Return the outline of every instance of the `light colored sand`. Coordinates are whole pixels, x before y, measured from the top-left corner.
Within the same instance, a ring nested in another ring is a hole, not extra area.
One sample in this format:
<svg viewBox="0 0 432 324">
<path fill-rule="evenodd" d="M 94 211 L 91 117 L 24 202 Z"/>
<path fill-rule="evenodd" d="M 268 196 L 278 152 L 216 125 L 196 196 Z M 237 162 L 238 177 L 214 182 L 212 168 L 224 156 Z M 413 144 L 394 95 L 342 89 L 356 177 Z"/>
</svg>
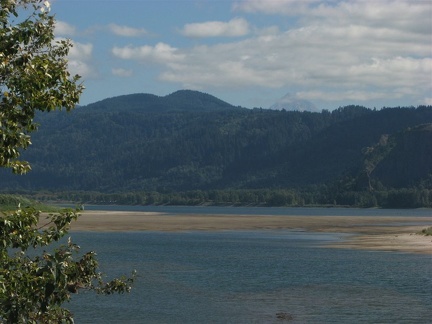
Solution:
<svg viewBox="0 0 432 324">
<path fill-rule="evenodd" d="M 413 253 L 432 254 L 432 236 L 425 236 L 416 234 L 421 228 L 418 227 L 414 228 L 406 228 L 407 233 L 375 235 L 360 235 L 354 236 L 347 240 L 336 244 L 327 245 L 330 247 L 341 248 L 349 248 L 367 250 L 389 251 L 406 252 Z M 432 256 L 431 258 L 431 266 L 432 264 Z"/>
<path fill-rule="evenodd" d="M 261 230 L 284 229 L 302 229 L 308 231 L 320 232 L 351 233 L 355 235 L 330 245 L 331 247 L 376 250 L 411 252 L 432 254 L 432 237 L 417 235 L 423 228 L 432 226 L 432 218 L 418 217 L 388 217 L 378 216 L 374 217 L 358 216 L 275 216 L 263 215 L 259 216 L 241 215 L 184 215 L 141 212 L 94 211 L 84 211 L 78 221 L 72 224 L 72 231 L 187 231 L 206 230 L 210 231 L 231 230 Z"/>
</svg>

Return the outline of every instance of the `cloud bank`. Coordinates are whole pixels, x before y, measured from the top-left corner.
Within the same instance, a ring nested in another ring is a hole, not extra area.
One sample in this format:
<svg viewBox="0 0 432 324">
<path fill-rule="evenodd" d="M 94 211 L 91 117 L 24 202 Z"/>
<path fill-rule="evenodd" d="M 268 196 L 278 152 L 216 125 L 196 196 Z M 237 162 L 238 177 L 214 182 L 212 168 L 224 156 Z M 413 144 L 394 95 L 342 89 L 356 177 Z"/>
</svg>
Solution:
<svg viewBox="0 0 432 324">
<path fill-rule="evenodd" d="M 72 47 L 69 52 L 68 58 L 69 62 L 68 63 L 69 69 L 72 74 L 77 74 L 83 77 L 84 79 L 95 78 L 98 76 L 98 73 L 94 66 L 92 61 L 93 51 L 93 44 L 89 43 L 81 43 L 74 41 L 72 43 Z"/>
<path fill-rule="evenodd" d="M 178 83 L 185 87 L 199 89 L 206 85 L 214 87 L 244 87 L 253 86 L 283 88 L 306 88 L 310 90 L 299 91 L 299 95 L 305 99 L 334 100 L 346 99 L 359 101 L 390 96 L 415 95 L 431 88 L 432 67 L 430 29 L 430 4 L 425 2 L 391 1 L 370 2 L 366 1 L 267 1 L 249 0 L 234 3 L 233 10 L 237 12 L 277 15 L 300 15 L 300 25 L 261 37 L 258 33 L 240 41 L 223 42 L 213 45 L 200 45 L 190 48 L 177 49 L 162 43 L 152 46 L 113 48 L 112 52 L 117 58 L 157 63 L 164 67 L 160 80 Z M 226 23 L 214 21 L 185 25 L 181 32 L 185 37 L 243 36 L 249 33 L 249 24 L 244 18 L 236 18 Z"/>
<path fill-rule="evenodd" d="M 212 21 L 201 23 L 193 23 L 185 25 L 181 32 L 184 36 L 197 38 L 214 37 L 235 37 L 247 35 L 249 32 L 249 24 L 245 19 L 241 18 L 236 18 L 226 22 L 216 21 Z"/>
<path fill-rule="evenodd" d="M 112 23 L 108 25 L 109 30 L 113 33 L 113 34 L 124 37 L 138 37 L 145 36 L 149 33 L 143 28 L 135 28 L 127 26 L 118 25 L 113 23 Z"/>
<path fill-rule="evenodd" d="M 267 1 L 259 0 L 232 1 L 231 19 L 184 23 L 171 29 L 173 35 L 167 38 L 146 28 L 139 28 L 111 23 L 104 26 L 104 32 L 108 31 L 120 41 L 105 46 L 110 55 L 108 74 L 120 77 L 128 77 L 132 75 L 131 65 L 136 64 L 133 70 L 135 76 L 145 73 L 150 67 L 157 82 L 171 86 L 201 90 L 218 89 L 233 91 L 249 89 L 280 89 L 282 93 L 293 92 L 298 98 L 324 102 L 334 102 L 349 101 L 358 103 L 408 97 L 413 104 L 430 104 L 431 100 L 429 93 L 432 89 L 432 3 L 428 1 L 386 0 L 375 1 L 361 0 L 344 1 L 332 0 L 325 1 L 315 0 L 296 1 L 290 0 Z M 93 48 L 91 42 L 76 42 L 71 54 L 71 66 L 82 75 L 91 77 L 97 73 L 91 65 Z M 55 31 L 65 36 L 78 34 L 73 26 L 60 22 Z M 123 65 L 124 61 L 128 61 L 129 69 L 116 68 Z M 132 41 L 128 44 L 124 43 L 125 36 Z M 146 35 L 146 39 L 132 39 Z"/>
</svg>

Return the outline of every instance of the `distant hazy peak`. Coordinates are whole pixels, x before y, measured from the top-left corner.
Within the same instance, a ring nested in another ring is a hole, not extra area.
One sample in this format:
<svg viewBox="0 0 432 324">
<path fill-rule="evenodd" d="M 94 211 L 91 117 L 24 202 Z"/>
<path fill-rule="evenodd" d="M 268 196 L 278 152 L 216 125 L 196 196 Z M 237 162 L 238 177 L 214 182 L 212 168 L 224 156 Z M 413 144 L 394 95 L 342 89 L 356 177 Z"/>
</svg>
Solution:
<svg viewBox="0 0 432 324">
<path fill-rule="evenodd" d="M 305 111 L 318 112 L 319 110 L 313 103 L 307 100 L 298 98 L 297 96 L 289 93 L 287 93 L 287 94 L 276 102 L 276 103 L 269 107 L 269 109 L 276 110 L 282 110 L 284 109 L 288 111 Z"/>
</svg>

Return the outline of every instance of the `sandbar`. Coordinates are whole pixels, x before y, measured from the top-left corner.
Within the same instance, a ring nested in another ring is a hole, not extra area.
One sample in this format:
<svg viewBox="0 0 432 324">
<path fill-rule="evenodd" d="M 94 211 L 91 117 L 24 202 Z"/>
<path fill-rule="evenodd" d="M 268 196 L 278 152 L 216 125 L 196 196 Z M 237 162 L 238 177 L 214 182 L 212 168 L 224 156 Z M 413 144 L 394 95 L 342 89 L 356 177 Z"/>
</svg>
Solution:
<svg viewBox="0 0 432 324">
<path fill-rule="evenodd" d="M 432 225 L 432 217 L 375 216 L 285 216 L 263 215 L 228 215 L 196 214 L 175 214 L 148 212 L 102 211 L 84 211 L 76 222 L 72 222 L 71 231 L 89 231 L 108 232 L 113 231 L 117 232 L 128 231 L 161 231 L 165 232 L 194 231 L 256 230 L 301 230 L 313 232 L 344 233 L 353 235 L 343 236 L 340 241 L 329 244 L 328 247 L 373 250 L 406 252 L 413 253 L 432 254 L 432 236 L 418 235 L 421 230 Z"/>
</svg>

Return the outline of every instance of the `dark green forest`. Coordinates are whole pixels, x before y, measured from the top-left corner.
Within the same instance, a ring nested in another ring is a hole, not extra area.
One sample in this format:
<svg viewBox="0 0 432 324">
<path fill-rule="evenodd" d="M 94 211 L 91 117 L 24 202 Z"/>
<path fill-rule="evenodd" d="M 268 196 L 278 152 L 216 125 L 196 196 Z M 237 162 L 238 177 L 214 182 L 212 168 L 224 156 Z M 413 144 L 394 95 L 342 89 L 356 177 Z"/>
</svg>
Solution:
<svg viewBox="0 0 432 324">
<path fill-rule="evenodd" d="M 286 206 L 325 205 L 400 207 L 432 207 L 432 107 L 428 106 L 373 109 L 357 106 L 340 107 L 331 111 L 325 110 L 319 113 L 235 107 L 210 95 L 194 91 L 179 91 L 165 97 L 143 94 L 139 94 L 110 98 L 87 106 L 77 107 L 72 113 L 58 112 L 37 115 L 40 130 L 31 137 L 33 144 L 22 156 L 31 163 L 33 171 L 24 176 L 18 176 L 1 169 L 0 191 L 36 195 L 41 199 L 58 199 L 98 203 L 153 204 L 214 204 Z"/>
</svg>

